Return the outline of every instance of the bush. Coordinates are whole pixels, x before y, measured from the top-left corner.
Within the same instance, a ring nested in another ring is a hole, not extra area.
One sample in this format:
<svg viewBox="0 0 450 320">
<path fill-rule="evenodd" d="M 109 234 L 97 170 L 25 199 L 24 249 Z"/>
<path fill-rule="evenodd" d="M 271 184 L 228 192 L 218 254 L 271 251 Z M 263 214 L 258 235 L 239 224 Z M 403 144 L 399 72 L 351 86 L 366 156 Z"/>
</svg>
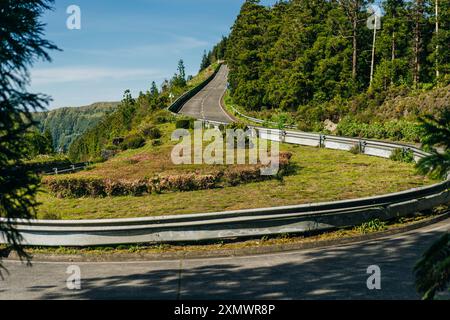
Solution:
<svg viewBox="0 0 450 320">
<path fill-rule="evenodd" d="M 405 148 L 398 148 L 393 151 L 390 157 L 391 160 L 400 162 L 411 163 L 415 162 L 414 155 L 413 151 Z"/>
<path fill-rule="evenodd" d="M 146 194 L 166 192 L 181 192 L 210 189 L 220 187 L 225 185 L 234 186 L 245 183 L 254 182 L 275 178 L 271 176 L 262 176 L 260 171 L 261 165 L 253 166 L 242 166 L 223 171 L 218 171 L 213 174 L 205 175 L 193 174 L 185 174 L 165 176 L 158 176 L 150 179 L 132 180 L 116 180 L 86 177 L 60 176 L 45 177 L 43 181 L 53 195 L 59 198 L 105 197 L 110 196 L 140 196 Z M 287 152 L 282 152 L 280 155 L 280 174 L 287 174 L 289 171 L 290 161 L 292 154 Z"/>
<path fill-rule="evenodd" d="M 159 139 L 163 136 L 162 135 L 161 131 L 157 128 L 152 126 L 148 126 L 143 129 L 142 132 L 144 136 L 153 140 L 158 139 Z"/>
<path fill-rule="evenodd" d="M 174 116 L 170 113 L 164 110 L 161 110 L 154 115 L 154 121 L 158 124 L 162 124 L 166 123 L 171 122 L 174 120 Z"/>
<path fill-rule="evenodd" d="M 386 229 L 387 228 L 386 223 L 378 219 L 375 219 L 363 224 L 360 226 L 355 228 L 356 230 L 357 231 L 363 234 L 382 231 Z"/>
<path fill-rule="evenodd" d="M 47 172 L 51 171 L 55 168 L 69 167 L 72 163 L 67 157 L 63 156 L 58 156 L 60 155 L 54 156 L 41 155 L 31 160 L 26 162 L 25 162 L 24 166 L 28 169 L 38 173 L 43 172 Z"/>
<path fill-rule="evenodd" d="M 145 140 L 142 136 L 138 135 L 133 135 L 126 137 L 120 146 L 121 150 L 136 149 L 143 147 L 145 144 Z"/>
<path fill-rule="evenodd" d="M 176 124 L 176 128 L 179 129 L 186 129 L 188 130 L 194 128 L 194 119 L 190 119 L 182 118 L 181 119 L 177 119 Z"/>
<path fill-rule="evenodd" d="M 155 139 L 157 140 L 152 140 L 151 144 L 153 145 L 151 146 L 160 146 L 164 143 L 159 139 Z"/>
<path fill-rule="evenodd" d="M 248 126 L 245 123 L 241 122 L 233 122 L 233 123 L 226 125 L 225 129 L 234 130 L 241 130 L 246 131 L 248 130 Z"/>
<path fill-rule="evenodd" d="M 361 149 L 360 145 L 357 144 L 353 146 L 349 151 L 351 153 L 357 155 L 357 154 L 361 154 Z"/>
<path fill-rule="evenodd" d="M 338 135 L 371 139 L 387 139 L 397 141 L 402 141 L 419 142 L 422 135 L 422 130 L 417 123 L 403 120 L 388 121 L 383 123 L 376 122 L 370 123 L 362 123 L 350 117 L 346 117 L 338 124 L 337 131 Z"/>
</svg>

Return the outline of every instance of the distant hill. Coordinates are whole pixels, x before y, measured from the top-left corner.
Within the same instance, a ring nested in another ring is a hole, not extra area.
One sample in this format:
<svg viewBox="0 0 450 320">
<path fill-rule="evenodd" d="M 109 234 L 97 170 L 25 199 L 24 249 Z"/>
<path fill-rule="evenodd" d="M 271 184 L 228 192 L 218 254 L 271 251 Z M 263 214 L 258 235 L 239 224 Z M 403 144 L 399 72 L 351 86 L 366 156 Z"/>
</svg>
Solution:
<svg viewBox="0 0 450 320">
<path fill-rule="evenodd" d="M 115 111 L 120 102 L 99 102 L 88 106 L 78 107 L 70 107 L 62 108 L 45 112 L 39 112 L 34 115 L 34 120 L 38 122 L 38 127 L 41 132 L 48 130 L 50 131 L 53 139 L 55 151 L 61 148 L 65 151 L 67 151 L 72 142 L 78 137 L 82 135 L 88 129 L 94 127 L 105 115 Z"/>
</svg>

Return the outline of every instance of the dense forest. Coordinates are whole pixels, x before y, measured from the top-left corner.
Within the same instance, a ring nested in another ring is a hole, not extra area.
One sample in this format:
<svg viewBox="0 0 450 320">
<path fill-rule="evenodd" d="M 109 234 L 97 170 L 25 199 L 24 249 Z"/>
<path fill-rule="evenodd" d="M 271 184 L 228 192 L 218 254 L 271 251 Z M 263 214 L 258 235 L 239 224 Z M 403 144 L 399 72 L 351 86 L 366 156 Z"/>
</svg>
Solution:
<svg viewBox="0 0 450 320">
<path fill-rule="evenodd" d="M 296 112 L 303 122 L 310 123 L 327 119 L 337 122 L 345 115 L 358 113 L 367 108 L 381 105 L 389 98 L 400 96 L 404 97 L 437 88 L 449 88 L 450 76 L 450 0 L 385 0 L 376 2 L 382 9 L 369 11 L 371 2 L 363 0 L 301 0 L 281 1 L 272 7 L 263 6 L 256 0 L 247 0 L 243 5 L 226 43 L 225 57 L 230 68 L 230 93 L 235 103 L 243 107 L 246 111 L 279 110 Z"/>
<path fill-rule="evenodd" d="M 55 151 L 67 151 L 72 142 L 90 128 L 94 127 L 105 115 L 117 109 L 118 103 L 110 102 L 99 102 L 88 106 L 73 108 L 62 108 L 45 112 L 41 112 L 33 114 L 33 118 L 37 123 L 38 130 L 43 133 L 49 132 L 53 141 L 53 147 Z"/>
</svg>

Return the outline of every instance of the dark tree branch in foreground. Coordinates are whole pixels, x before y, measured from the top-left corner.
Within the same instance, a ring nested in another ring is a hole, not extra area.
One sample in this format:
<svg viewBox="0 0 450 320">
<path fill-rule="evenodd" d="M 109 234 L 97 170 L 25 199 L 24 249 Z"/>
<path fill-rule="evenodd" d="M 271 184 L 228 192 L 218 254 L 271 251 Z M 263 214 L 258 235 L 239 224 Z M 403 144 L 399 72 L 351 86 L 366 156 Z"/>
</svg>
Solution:
<svg viewBox="0 0 450 320">
<path fill-rule="evenodd" d="M 32 112 L 44 110 L 50 100 L 48 96 L 26 92 L 26 86 L 30 83 L 29 68 L 38 60 L 51 61 L 48 51 L 58 49 L 55 45 L 43 38 L 45 24 L 40 23 L 40 18 L 44 11 L 52 9 L 53 0 L 1 0 L 0 5 L 0 219 L 0 232 L 9 245 L 0 252 L 0 259 L 11 251 L 16 251 L 22 259 L 26 259 L 29 263 L 29 258 L 21 245 L 21 238 L 14 226 L 13 219 L 29 219 L 35 216 L 36 201 L 35 196 L 40 181 L 38 176 L 23 166 L 22 159 L 27 146 L 25 136 L 29 128 L 33 125 Z"/>
</svg>

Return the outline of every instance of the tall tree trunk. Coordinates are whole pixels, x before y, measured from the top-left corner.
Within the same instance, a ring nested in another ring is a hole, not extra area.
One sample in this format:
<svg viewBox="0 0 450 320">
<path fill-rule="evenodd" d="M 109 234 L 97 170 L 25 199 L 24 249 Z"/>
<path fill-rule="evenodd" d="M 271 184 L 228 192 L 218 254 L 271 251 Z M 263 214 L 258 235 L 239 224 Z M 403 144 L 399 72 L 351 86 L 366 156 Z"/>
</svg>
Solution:
<svg viewBox="0 0 450 320">
<path fill-rule="evenodd" d="M 421 49 L 421 21 L 423 13 L 423 0 L 416 0 L 416 6 L 414 14 L 415 18 L 414 35 L 413 58 L 413 84 L 416 89 L 418 85 L 420 80 L 421 63 L 420 59 Z"/>
<path fill-rule="evenodd" d="M 353 49 L 352 68 L 352 75 L 353 79 L 356 79 L 357 75 L 357 61 L 358 55 L 357 57 L 358 51 L 357 53 L 358 48 L 357 39 L 357 14 L 355 11 L 355 16 L 354 14 L 352 25 L 353 23 L 353 36 L 352 34 L 353 42 Z"/>
<path fill-rule="evenodd" d="M 437 43 L 436 44 L 436 58 L 435 56 L 436 62 L 436 81 L 439 81 L 440 74 L 439 65 L 439 20 L 439 0 L 435 0 L 435 27 L 436 39 Z"/>
<path fill-rule="evenodd" d="M 396 58 L 396 32 L 394 31 L 392 32 L 392 36 L 391 53 L 391 61 L 394 62 Z"/>
<path fill-rule="evenodd" d="M 375 61 L 376 40 L 377 30 L 377 20 L 375 20 L 374 31 L 373 36 L 372 55 L 371 61 L 370 80 L 370 85 L 372 85 L 374 75 Z M 374 18 L 377 19 L 377 17 Z"/>
</svg>

